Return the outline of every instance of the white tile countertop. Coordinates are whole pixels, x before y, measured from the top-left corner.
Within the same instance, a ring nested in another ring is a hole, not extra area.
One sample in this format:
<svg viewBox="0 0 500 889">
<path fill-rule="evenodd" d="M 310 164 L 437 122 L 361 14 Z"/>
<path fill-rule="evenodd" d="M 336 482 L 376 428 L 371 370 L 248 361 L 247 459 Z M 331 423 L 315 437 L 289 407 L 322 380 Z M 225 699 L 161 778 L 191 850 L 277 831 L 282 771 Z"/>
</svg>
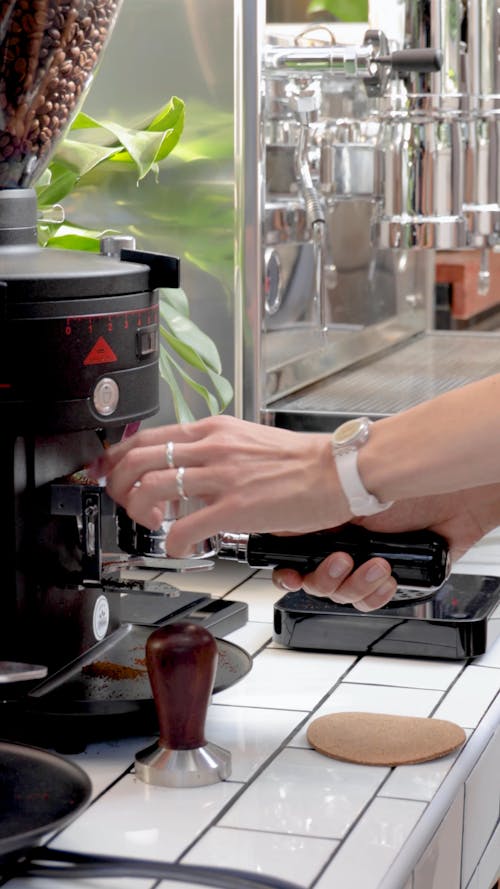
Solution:
<svg viewBox="0 0 500 889">
<path fill-rule="evenodd" d="M 266 571 L 254 573 L 237 564 L 219 563 L 211 574 L 181 575 L 174 582 L 180 586 L 249 603 L 249 623 L 227 637 L 254 655 L 253 668 L 241 681 L 214 696 L 208 712 L 206 738 L 232 751 L 232 774 L 228 780 L 207 787 L 175 789 L 146 785 L 134 776 L 133 755 L 154 739 L 143 737 L 89 745 L 84 753 L 70 757 L 89 774 L 93 787 L 92 802 L 77 819 L 46 843 L 55 849 L 232 868 L 287 879 L 302 887 L 318 889 L 490 889 L 500 872 L 500 635 L 486 654 L 472 661 L 438 661 L 286 650 L 272 642 L 272 606 L 279 596 Z M 325 757 L 311 748 L 306 739 L 307 724 L 316 716 L 343 710 L 353 710 L 450 719 L 466 729 L 467 743 L 456 753 L 424 764 L 391 768 L 355 765 Z M 46 889 L 50 884 L 65 889 L 150 889 L 159 885 L 155 880 L 122 878 L 96 880 L 15 878 L 7 882 L 8 889 Z M 457 566 L 462 573 L 485 573 L 500 576 L 500 535 L 490 535 Z M 164 881 L 162 889 L 187 885 Z M 500 603 L 490 619 L 500 622 Z"/>
</svg>

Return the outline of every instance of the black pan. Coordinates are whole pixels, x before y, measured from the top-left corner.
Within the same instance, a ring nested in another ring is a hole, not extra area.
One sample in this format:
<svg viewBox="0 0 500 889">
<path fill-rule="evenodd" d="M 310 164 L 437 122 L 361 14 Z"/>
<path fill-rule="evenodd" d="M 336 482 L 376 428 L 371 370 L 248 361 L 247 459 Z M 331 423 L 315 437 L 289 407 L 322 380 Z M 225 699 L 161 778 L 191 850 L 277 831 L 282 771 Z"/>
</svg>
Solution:
<svg viewBox="0 0 500 889">
<path fill-rule="evenodd" d="M 297 885 L 274 877 L 231 869 L 180 864 L 147 860 L 88 855 L 45 848 L 41 845 L 42 839 L 62 828 L 76 817 L 90 800 L 91 786 L 88 776 L 78 766 L 58 755 L 38 748 L 0 740 L 0 878 L 25 877 L 44 878 L 48 886 L 53 886 L 60 879 L 87 879 L 107 877 L 136 877 L 180 882 L 223 889 L 301 889 Z"/>
<path fill-rule="evenodd" d="M 88 879 L 104 877 L 136 877 L 166 880 L 225 889 L 301 889 L 297 885 L 272 877 L 223 868 L 183 865 L 157 861 L 88 855 L 48 849 L 40 845 L 43 838 L 60 829 L 76 817 L 89 801 L 91 793 L 91 785 L 86 773 L 76 765 L 60 756 L 37 748 L 0 740 L 0 878 L 44 877 L 47 887 L 55 885 L 59 879 Z"/>
<path fill-rule="evenodd" d="M 0 740 L 0 863 L 9 860 L 13 853 L 20 853 L 39 843 L 44 836 L 61 828 L 71 821 L 89 801 L 91 793 L 91 784 L 89 778 L 81 768 L 59 755 L 34 747 Z"/>
</svg>

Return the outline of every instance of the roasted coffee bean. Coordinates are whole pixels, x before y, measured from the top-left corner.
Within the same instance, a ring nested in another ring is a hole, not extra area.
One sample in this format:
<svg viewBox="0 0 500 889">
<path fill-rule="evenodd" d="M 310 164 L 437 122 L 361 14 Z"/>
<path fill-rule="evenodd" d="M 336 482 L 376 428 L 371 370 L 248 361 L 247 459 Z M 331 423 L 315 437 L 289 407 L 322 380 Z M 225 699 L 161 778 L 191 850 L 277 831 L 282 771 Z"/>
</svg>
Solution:
<svg viewBox="0 0 500 889">
<path fill-rule="evenodd" d="M 56 143 L 60 139 L 79 103 L 97 63 L 122 0 L 0 0 L 0 108 L 2 112 L 0 134 L 0 188 L 30 185 L 35 181 L 45 166 Z"/>
</svg>

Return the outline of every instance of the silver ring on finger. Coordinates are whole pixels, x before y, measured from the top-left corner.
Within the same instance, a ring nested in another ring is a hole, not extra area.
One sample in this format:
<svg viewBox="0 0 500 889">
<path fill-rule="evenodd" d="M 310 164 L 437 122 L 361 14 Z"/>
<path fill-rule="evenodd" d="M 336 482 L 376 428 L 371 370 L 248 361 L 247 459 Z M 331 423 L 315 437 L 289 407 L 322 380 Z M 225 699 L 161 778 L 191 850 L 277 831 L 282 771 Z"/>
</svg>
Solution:
<svg viewBox="0 0 500 889">
<path fill-rule="evenodd" d="M 176 486 L 179 498 L 186 501 L 190 498 L 185 494 L 184 485 L 185 468 L 182 466 L 177 469 L 176 478 Z"/>
<path fill-rule="evenodd" d="M 165 451 L 167 467 L 171 469 L 175 468 L 174 453 L 174 441 L 168 441 L 165 447 Z"/>
</svg>

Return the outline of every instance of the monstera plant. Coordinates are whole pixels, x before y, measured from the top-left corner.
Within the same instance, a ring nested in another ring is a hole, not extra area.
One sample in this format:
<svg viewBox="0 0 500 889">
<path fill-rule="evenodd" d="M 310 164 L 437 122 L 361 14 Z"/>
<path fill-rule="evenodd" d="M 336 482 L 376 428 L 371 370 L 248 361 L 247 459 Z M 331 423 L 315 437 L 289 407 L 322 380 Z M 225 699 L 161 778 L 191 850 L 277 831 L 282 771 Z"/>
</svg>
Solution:
<svg viewBox="0 0 500 889">
<path fill-rule="evenodd" d="M 60 144 L 50 164 L 40 178 L 36 186 L 39 215 L 38 235 L 41 246 L 92 251 L 99 252 L 100 238 L 106 234 L 120 234 L 119 229 L 94 230 L 78 225 L 67 218 L 63 203 L 76 188 L 80 194 L 86 189 L 106 188 L 106 179 L 118 170 L 133 178 L 139 187 L 145 177 L 158 176 L 160 165 L 174 149 L 183 131 L 185 108 L 182 99 L 173 96 L 158 112 L 135 128 L 128 128 L 108 120 L 98 121 L 83 112 L 77 115 L 65 139 Z M 231 400 L 233 393 L 229 381 L 222 375 L 220 357 L 216 345 L 190 318 L 188 298 L 182 289 L 160 289 L 160 373 L 169 388 L 176 416 L 179 422 L 195 419 L 184 394 L 186 386 L 198 393 L 212 414 L 222 411 Z"/>
<path fill-rule="evenodd" d="M 326 12 L 343 21 L 351 21 L 366 22 L 368 19 L 368 0 L 311 0 L 307 8 L 308 14 L 316 14 Z"/>
</svg>

